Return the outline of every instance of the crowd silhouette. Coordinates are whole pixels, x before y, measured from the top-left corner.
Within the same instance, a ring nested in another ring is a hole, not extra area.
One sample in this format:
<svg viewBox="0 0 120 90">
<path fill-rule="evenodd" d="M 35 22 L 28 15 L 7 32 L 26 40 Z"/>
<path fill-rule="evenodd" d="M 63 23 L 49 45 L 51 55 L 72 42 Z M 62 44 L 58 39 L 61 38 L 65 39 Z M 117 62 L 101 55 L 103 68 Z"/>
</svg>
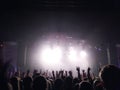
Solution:
<svg viewBox="0 0 120 90">
<path fill-rule="evenodd" d="M 83 70 L 82 71 L 80 67 L 76 67 L 76 69 L 77 77 L 73 77 L 73 75 L 72 71 L 64 71 L 66 70 L 54 71 L 54 69 L 51 73 L 51 75 L 48 74 L 48 72 L 44 72 L 40 70 L 35 70 L 32 72 L 29 70 L 28 70 L 25 72 L 19 72 L 21 71 L 13 72 L 9 71 L 9 63 L 11 62 L 5 62 L 7 63 L 0 62 L 0 90 L 120 90 L 120 68 L 114 65 L 106 65 L 102 67 L 101 68 L 97 76 L 96 76 L 91 72 L 91 68 L 89 66 L 87 70 L 88 71 Z M 2 61 L 1 59 L 0 61 Z"/>
</svg>

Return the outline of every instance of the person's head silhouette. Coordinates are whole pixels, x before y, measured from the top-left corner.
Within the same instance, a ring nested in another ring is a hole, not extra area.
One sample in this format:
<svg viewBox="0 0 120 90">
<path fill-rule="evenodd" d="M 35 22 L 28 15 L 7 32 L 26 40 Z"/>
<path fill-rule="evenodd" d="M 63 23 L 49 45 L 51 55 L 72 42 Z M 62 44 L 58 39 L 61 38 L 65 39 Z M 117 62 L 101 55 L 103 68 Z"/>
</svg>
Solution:
<svg viewBox="0 0 120 90">
<path fill-rule="evenodd" d="M 47 80 L 42 76 L 37 76 L 33 81 L 33 89 L 36 90 L 46 90 L 47 86 Z"/>
<path fill-rule="evenodd" d="M 108 65 L 104 66 L 101 70 L 99 74 L 100 77 L 103 82 L 104 86 L 107 90 L 120 90 L 120 68 L 117 67 L 113 65 Z"/>
</svg>

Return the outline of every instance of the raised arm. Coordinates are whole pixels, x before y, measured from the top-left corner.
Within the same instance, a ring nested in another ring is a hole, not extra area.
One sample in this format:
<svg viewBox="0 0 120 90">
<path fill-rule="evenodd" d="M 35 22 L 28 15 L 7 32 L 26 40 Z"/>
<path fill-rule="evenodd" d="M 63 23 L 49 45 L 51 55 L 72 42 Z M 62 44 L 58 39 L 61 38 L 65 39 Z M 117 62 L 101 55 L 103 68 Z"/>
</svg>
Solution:
<svg viewBox="0 0 120 90">
<path fill-rule="evenodd" d="M 72 79 L 73 77 L 72 71 L 69 71 L 69 75 Z"/>
<path fill-rule="evenodd" d="M 52 70 L 52 74 L 54 81 L 56 79 L 55 76 L 54 70 L 53 72 Z"/>
<path fill-rule="evenodd" d="M 88 67 L 87 72 L 87 76 L 90 83 L 93 83 L 93 81 L 90 73 L 91 69 L 92 68 Z"/>
<path fill-rule="evenodd" d="M 80 73 L 80 67 L 76 67 L 76 69 L 78 74 L 78 78 L 81 82 L 82 80 Z"/>
</svg>

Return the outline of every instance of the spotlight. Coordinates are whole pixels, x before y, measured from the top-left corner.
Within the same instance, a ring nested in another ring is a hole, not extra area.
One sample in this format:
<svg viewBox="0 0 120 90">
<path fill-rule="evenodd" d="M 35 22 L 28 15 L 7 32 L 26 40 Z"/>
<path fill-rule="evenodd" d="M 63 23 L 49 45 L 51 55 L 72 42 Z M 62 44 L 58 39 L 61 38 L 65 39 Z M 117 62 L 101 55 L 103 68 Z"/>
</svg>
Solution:
<svg viewBox="0 0 120 90">
<path fill-rule="evenodd" d="M 80 57 L 85 58 L 87 55 L 88 54 L 84 51 L 81 51 L 80 53 Z"/>
<path fill-rule="evenodd" d="M 73 47 L 69 47 L 68 58 L 71 60 L 76 60 L 77 58 L 77 52 Z"/>
<path fill-rule="evenodd" d="M 60 60 L 62 56 L 62 51 L 60 47 L 56 46 L 52 48 L 51 47 L 47 47 L 43 48 L 41 55 L 43 62 L 45 62 L 47 64 L 52 64 L 50 65 L 58 63 Z"/>
<path fill-rule="evenodd" d="M 45 61 L 49 62 L 50 59 L 51 61 L 51 52 L 52 52 L 50 48 L 48 47 L 47 47 L 43 49 L 41 55 L 42 60 Z"/>
</svg>

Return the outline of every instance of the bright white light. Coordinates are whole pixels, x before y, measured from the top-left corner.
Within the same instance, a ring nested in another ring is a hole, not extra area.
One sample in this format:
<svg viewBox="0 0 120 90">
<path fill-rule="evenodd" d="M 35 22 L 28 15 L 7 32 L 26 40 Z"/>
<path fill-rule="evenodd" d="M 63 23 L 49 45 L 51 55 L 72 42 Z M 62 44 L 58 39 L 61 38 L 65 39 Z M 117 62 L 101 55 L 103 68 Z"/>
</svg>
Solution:
<svg viewBox="0 0 120 90">
<path fill-rule="evenodd" d="M 68 54 L 68 58 L 71 60 L 76 60 L 77 58 L 77 51 L 72 47 L 70 47 L 69 50 Z"/>
<path fill-rule="evenodd" d="M 55 64 L 59 62 L 62 56 L 62 49 L 61 51 L 60 47 L 52 47 L 54 48 L 48 47 L 44 47 L 46 48 L 43 48 L 41 55 L 43 62 L 49 65 Z"/>
<path fill-rule="evenodd" d="M 49 62 L 50 62 L 49 59 L 50 61 L 52 57 L 51 56 L 52 52 L 51 54 L 52 50 L 49 48 L 47 47 L 42 50 L 42 55 L 41 53 L 42 60 Z"/>
<path fill-rule="evenodd" d="M 81 51 L 80 53 L 80 57 L 85 58 L 87 55 L 88 54 L 84 51 Z"/>
<path fill-rule="evenodd" d="M 60 44 L 59 46 L 53 43 L 52 42 L 52 46 L 51 43 L 44 43 L 40 45 L 39 44 L 39 48 L 38 46 L 34 51 L 34 55 L 33 53 L 34 56 L 32 58 L 32 62 L 33 66 L 37 68 L 37 67 L 41 68 L 45 70 L 58 70 L 62 69 L 69 70 L 75 70 L 76 65 L 77 66 L 79 66 L 82 68 L 80 69 L 85 69 L 90 65 L 89 61 L 92 60 L 88 57 L 90 57 L 89 53 L 87 53 L 86 49 L 85 51 L 75 45 L 76 46 L 67 47 L 66 49 L 66 46 L 64 47 L 65 46 Z"/>
<path fill-rule="evenodd" d="M 60 60 L 62 57 L 62 51 L 60 47 L 54 47 L 52 51 L 53 60 Z"/>
</svg>

